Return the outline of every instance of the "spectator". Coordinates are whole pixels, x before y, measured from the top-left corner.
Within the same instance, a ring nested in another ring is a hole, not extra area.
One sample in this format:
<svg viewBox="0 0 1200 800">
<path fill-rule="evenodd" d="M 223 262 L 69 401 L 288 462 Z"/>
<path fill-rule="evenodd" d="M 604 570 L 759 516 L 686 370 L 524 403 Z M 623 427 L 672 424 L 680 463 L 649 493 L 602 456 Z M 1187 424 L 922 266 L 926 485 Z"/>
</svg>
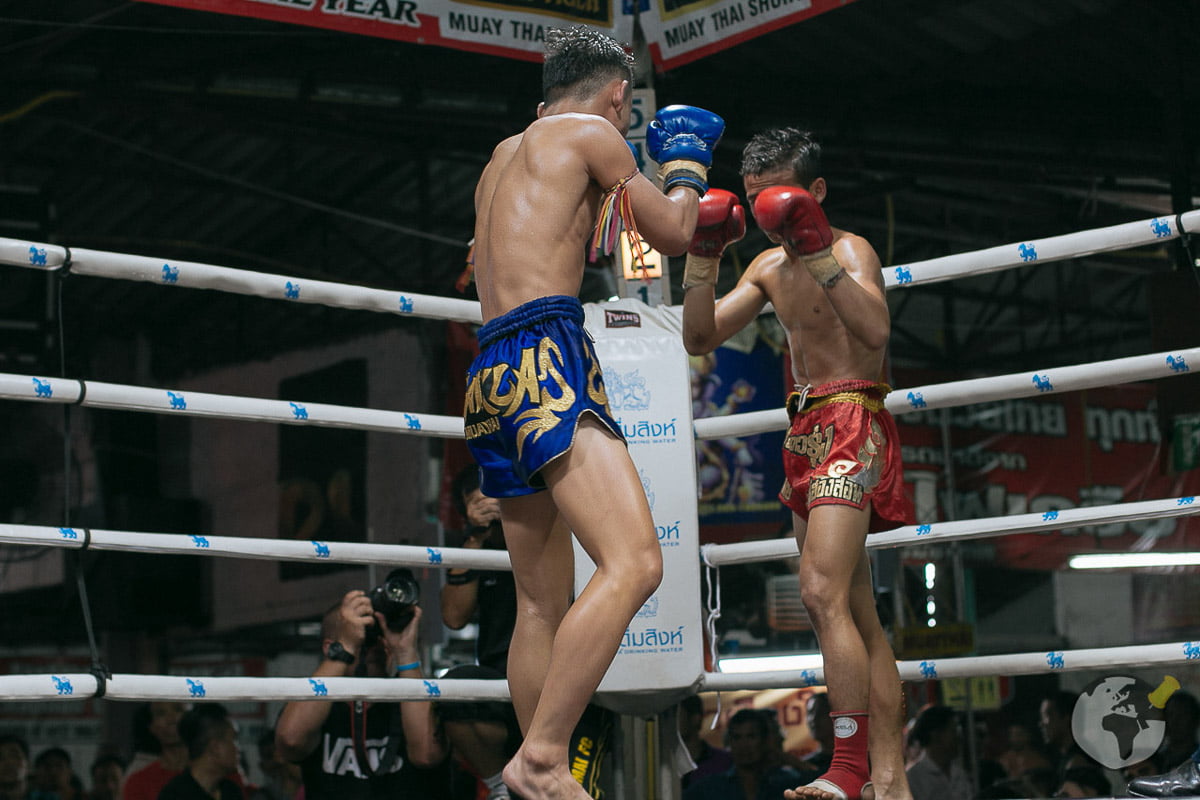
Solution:
<svg viewBox="0 0 1200 800">
<path fill-rule="evenodd" d="M 702 778 L 724 772 L 733 766 L 733 760 L 729 750 L 711 745 L 702 737 L 701 732 L 703 724 L 703 703 L 699 695 L 690 695 L 681 701 L 678 712 L 678 726 L 681 737 L 696 768 L 682 776 L 682 788 L 686 789 L 693 783 Z"/>
<path fill-rule="evenodd" d="M 200 705 L 184 714 L 178 725 L 179 732 L 188 754 L 188 763 L 184 770 L 169 781 L 159 793 L 158 800 L 242 800 L 242 788 L 228 776 L 238 771 L 240 763 L 240 752 L 237 739 L 237 729 L 223 706 L 214 703 Z"/>
<path fill-rule="evenodd" d="M 946 705 L 928 705 L 918 713 L 910 735 L 922 746 L 923 753 L 907 771 L 908 781 L 914 800 L 970 800 L 973 794 L 971 783 L 959 760 L 959 742 L 961 738 L 961 730 L 954 710 Z"/>
<path fill-rule="evenodd" d="M 1062 798 L 1087 798 L 1108 797 L 1112 796 L 1112 786 L 1099 767 L 1080 766 L 1068 768 L 1065 772 L 1063 782 L 1055 796 Z"/>
<path fill-rule="evenodd" d="M 299 765 L 280 760 L 276 755 L 274 730 L 267 729 L 260 737 L 257 744 L 259 757 L 259 767 L 266 779 L 265 783 L 257 788 L 250 796 L 250 800 L 298 800 L 302 797 L 303 779 Z"/>
<path fill-rule="evenodd" d="M 805 756 L 805 760 L 823 774 L 829 769 L 833 754 L 834 733 L 832 719 L 829 715 L 830 708 L 827 692 L 814 692 L 807 697 L 805 705 L 806 724 L 811 735 L 818 745 L 817 749 Z"/>
<path fill-rule="evenodd" d="M 418 768 L 439 765 L 446 755 L 435 726 L 432 703 L 419 701 L 380 703 L 309 700 L 286 703 L 276 725 L 276 754 L 284 760 L 301 763 L 306 799 L 311 800 L 411 800 L 433 800 L 446 788 L 429 786 Z M 353 590 L 325 614 L 322 624 L 323 657 L 312 676 L 313 680 L 353 676 L 421 678 L 423 674 L 417 637 L 421 615 L 420 606 L 411 607 L 412 615 L 401 630 L 391 631 L 384 614 L 373 610 L 370 598 L 363 591 Z"/>
<path fill-rule="evenodd" d="M 125 770 L 125 762 L 119 757 L 112 754 L 101 756 L 94 760 L 90 768 L 91 784 L 91 790 L 87 800 L 117 800 L 120 796 L 120 786 Z"/>
<path fill-rule="evenodd" d="M 33 761 L 33 781 L 35 789 L 46 794 L 56 796 L 61 800 L 83 800 L 83 789 L 81 781 L 73 772 L 70 754 L 62 747 L 52 747 L 39 753 Z"/>
<path fill-rule="evenodd" d="M 1007 749 L 998 756 L 997 760 L 1010 778 L 1019 778 L 1031 769 L 1051 766 L 1049 761 L 1035 746 L 1035 731 L 1032 725 L 1023 721 L 1015 720 L 1009 723 L 1007 731 Z"/>
<path fill-rule="evenodd" d="M 683 800 L 782 800 L 784 791 L 794 788 L 805 778 L 799 772 L 787 766 L 772 766 L 770 750 L 771 724 L 764 712 L 753 709 L 741 709 L 729 720 L 726 735 L 734 766 L 725 772 L 695 780 L 683 794 Z"/>
<path fill-rule="evenodd" d="M 1083 752 L 1075 741 L 1072 729 L 1072 714 L 1077 698 L 1075 693 L 1059 691 L 1047 695 L 1041 702 L 1039 712 L 1039 728 L 1047 748 L 1050 762 L 1061 780 L 1069 760 L 1076 754 Z"/>
<path fill-rule="evenodd" d="M 441 606 L 444 625 L 458 631 L 477 618 L 479 629 L 476 644 L 476 664 L 453 667 L 443 677 L 447 679 L 505 679 L 509 646 L 516 617 L 516 590 L 512 572 L 503 570 L 496 571 L 449 569 L 441 594 Z M 512 704 L 507 702 L 440 703 L 438 709 L 448 742 L 472 774 L 487 787 L 487 800 L 505 800 L 509 795 L 500 772 L 520 745 L 521 736 Z M 479 469 L 473 464 L 461 470 L 452 483 L 451 494 L 453 504 L 468 526 L 462 548 L 506 550 L 498 500 L 483 495 L 479 487 Z"/>
<path fill-rule="evenodd" d="M 1028 788 L 1028 798 L 1050 798 L 1061 784 L 1058 778 L 1056 771 L 1050 767 L 1030 769 L 1021 778 L 1022 783 Z"/>
<path fill-rule="evenodd" d="M 138 708 L 134 716 L 135 747 L 141 752 L 151 754 L 152 760 L 139 766 L 136 760 L 124 777 L 120 792 L 122 800 L 156 800 L 160 791 L 172 778 L 181 773 L 188 763 L 187 749 L 179 735 L 178 724 L 181 717 L 188 709 L 187 704 L 171 701 L 153 701 Z"/>
<path fill-rule="evenodd" d="M 1197 729 L 1200 724 L 1200 705 L 1195 696 L 1186 691 L 1176 691 L 1168 699 L 1164 707 L 1165 727 L 1164 738 L 1156 754 L 1156 761 L 1160 772 L 1169 769 L 1188 758 L 1200 743 L 1197 739 Z"/>
</svg>

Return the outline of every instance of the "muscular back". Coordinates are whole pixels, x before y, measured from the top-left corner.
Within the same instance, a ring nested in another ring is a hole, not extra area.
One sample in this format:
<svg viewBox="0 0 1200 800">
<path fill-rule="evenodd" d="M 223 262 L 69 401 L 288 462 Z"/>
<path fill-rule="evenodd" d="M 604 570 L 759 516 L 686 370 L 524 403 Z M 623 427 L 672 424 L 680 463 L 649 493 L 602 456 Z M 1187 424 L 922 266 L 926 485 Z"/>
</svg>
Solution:
<svg viewBox="0 0 1200 800">
<path fill-rule="evenodd" d="M 576 295 L 580 287 L 585 258 L 603 189 L 592 175 L 595 170 L 594 138 L 615 139 L 620 148 L 625 148 L 621 135 L 604 118 L 583 114 L 559 114 L 536 120 L 523 133 L 503 141 L 495 150 L 476 190 L 475 271 L 485 321 L 535 298 L 550 295 Z"/>
</svg>

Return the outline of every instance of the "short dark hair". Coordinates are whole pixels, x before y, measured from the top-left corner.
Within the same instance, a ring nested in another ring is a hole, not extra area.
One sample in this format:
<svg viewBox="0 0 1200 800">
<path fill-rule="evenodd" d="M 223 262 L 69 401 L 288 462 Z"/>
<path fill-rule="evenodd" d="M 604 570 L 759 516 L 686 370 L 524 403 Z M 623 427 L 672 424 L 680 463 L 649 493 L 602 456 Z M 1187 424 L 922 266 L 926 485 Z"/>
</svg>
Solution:
<svg viewBox="0 0 1200 800">
<path fill-rule="evenodd" d="M 821 147 L 811 132 L 792 127 L 770 129 L 754 135 L 744 148 L 741 169 L 741 175 L 758 175 L 782 167 L 790 167 L 801 184 L 806 186 L 822 175 L 822 162 Z"/>
<path fill-rule="evenodd" d="M 61 747 L 51 747 L 40 752 L 33 761 L 35 768 L 40 765 L 51 759 L 58 758 L 65 761 L 69 767 L 72 763 L 71 755 Z"/>
<path fill-rule="evenodd" d="M 467 512 L 466 497 L 480 487 L 480 475 L 479 468 L 475 463 L 461 469 L 454 478 L 451 485 L 451 499 L 453 506 L 461 518 L 467 520 Z"/>
<path fill-rule="evenodd" d="M 771 723 L 763 710 L 757 709 L 744 708 L 735 713 L 728 721 L 726 729 L 727 736 L 735 726 L 746 725 L 754 725 L 759 736 L 765 741 L 769 741 L 771 736 Z"/>
<path fill-rule="evenodd" d="M 114 764 L 120 768 L 123 773 L 126 767 L 126 762 L 119 755 L 112 754 L 98 756 L 92 763 L 89 771 L 93 773 L 100 768 L 110 764 Z"/>
<path fill-rule="evenodd" d="M 605 84 L 614 79 L 626 79 L 633 83 L 633 58 L 621 44 L 596 30 L 583 26 L 574 26 L 566 29 L 549 29 L 545 38 L 543 77 L 543 97 L 546 102 L 554 102 L 568 96 L 577 100 L 586 100 L 599 91 Z"/>
<path fill-rule="evenodd" d="M 911 737 L 922 746 L 928 745 L 934 733 L 945 728 L 949 725 L 956 723 L 956 713 L 951 707 L 943 705 L 932 705 L 924 708 L 917 715 L 911 733 Z"/>
<path fill-rule="evenodd" d="M 687 714 L 698 715 L 703 715 L 703 702 L 697 694 L 685 696 L 680 703 L 681 710 Z"/>
<path fill-rule="evenodd" d="M 179 723 L 179 734 L 187 748 L 189 759 L 194 759 L 203 755 L 209 744 L 223 732 L 228 722 L 228 712 L 221 704 L 213 703 L 199 704 L 184 714 Z"/>
<path fill-rule="evenodd" d="M 16 744 L 23 754 L 27 762 L 30 756 L 30 750 L 27 741 L 20 735 L 13 733 L 0 733 L 0 746 L 7 744 Z"/>
<path fill-rule="evenodd" d="M 1044 696 L 1043 700 L 1049 702 L 1059 716 L 1070 718 L 1078 698 L 1078 694 L 1063 690 L 1051 692 Z"/>
</svg>

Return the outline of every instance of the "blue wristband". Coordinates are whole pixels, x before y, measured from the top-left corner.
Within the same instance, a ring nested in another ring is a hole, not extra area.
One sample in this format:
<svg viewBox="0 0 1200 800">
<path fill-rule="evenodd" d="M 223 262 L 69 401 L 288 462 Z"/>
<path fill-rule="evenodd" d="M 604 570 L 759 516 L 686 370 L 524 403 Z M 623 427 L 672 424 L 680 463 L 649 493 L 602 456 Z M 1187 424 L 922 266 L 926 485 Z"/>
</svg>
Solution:
<svg viewBox="0 0 1200 800">
<path fill-rule="evenodd" d="M 394 674 L 397 675 L 402 672 L 407 670 L 419 668 L 422 665 L 420 660 L 406 664 L 394 666 Z"/>
</svg>

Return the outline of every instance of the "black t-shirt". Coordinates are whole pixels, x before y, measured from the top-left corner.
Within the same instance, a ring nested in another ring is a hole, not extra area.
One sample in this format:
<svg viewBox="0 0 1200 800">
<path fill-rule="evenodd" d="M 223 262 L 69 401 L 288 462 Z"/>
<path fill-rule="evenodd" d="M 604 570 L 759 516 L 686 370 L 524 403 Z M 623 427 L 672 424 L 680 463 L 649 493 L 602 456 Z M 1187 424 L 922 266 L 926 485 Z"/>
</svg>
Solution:
<svg viewBox="0 0 1200 800">
<path fill-rule="evenodd" d="M 515 583 L 512 573 L 507 571 L 480 571 L 478 580 L 477 599 L 479 632 L 476 647 L 476 657 L 479 664 L 506 674 L 507 658 L 516 617 L 516 596 Z"/>
<path fill-rule="evenodd" d="M 212 795 L 197 782 L 187 768 L 181 773 L 172 778 L 158 794 L 158 800 L 213 800 Z M 221 800 L 243 800 L 243 793 L 238 784 L 228 778 L 222 778 L 218 784 L 218 792 Z"/>
<path fill-rule="evenodd" d="M 408 761 L 399 705 L 394 703 L 354 703 L 336 702 L 321 729 L 317 747 L 301 762 L 306 800 L 424 800 L 445 796 L 445 769 L 417 769 Z M 365 770 L 360 763 L 360 753 L 365 755 L 369 767 Z M 362 706 L 361 719 L 356 722 L 355 706 Z"/>
</svg>

